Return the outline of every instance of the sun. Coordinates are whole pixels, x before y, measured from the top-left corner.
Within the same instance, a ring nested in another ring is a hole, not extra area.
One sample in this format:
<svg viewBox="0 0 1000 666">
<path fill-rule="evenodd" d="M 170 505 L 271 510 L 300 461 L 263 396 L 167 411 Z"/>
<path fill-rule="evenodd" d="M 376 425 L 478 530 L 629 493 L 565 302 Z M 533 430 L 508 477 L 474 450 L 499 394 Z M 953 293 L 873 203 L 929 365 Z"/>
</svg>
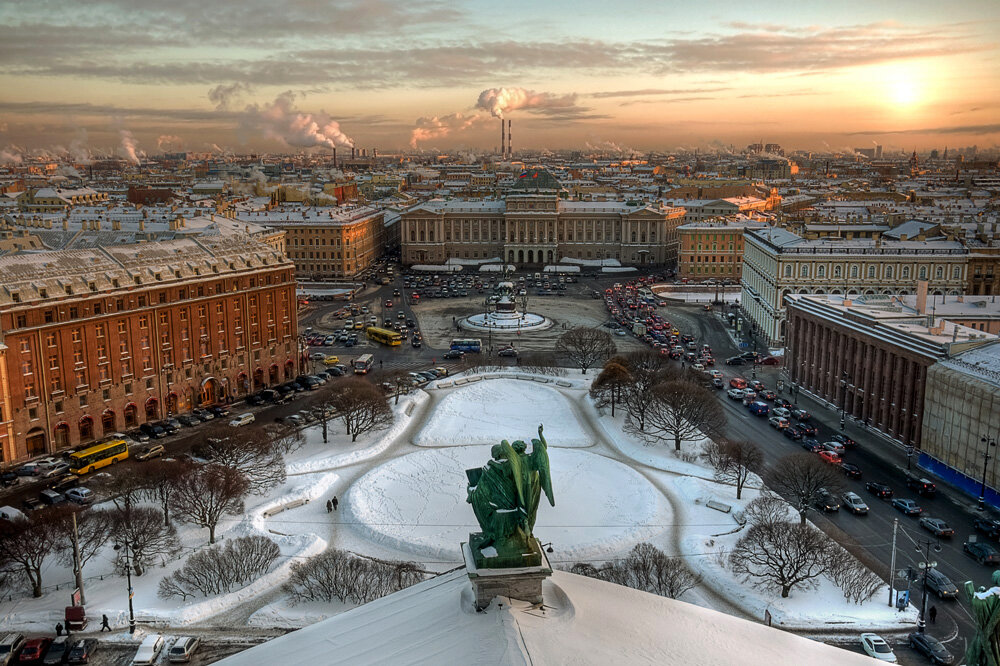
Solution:
<svg viewBox="0 0 1000 666">
<path fill-rule="evenodd" d="M 909 107 L 913 106 L 919 102 L 920 98 L 920 91 L 916 82 L 912 79 L 908 77 L 900 77 L 889 82 L 889 97 L 897 106 Z"/>
</svg>

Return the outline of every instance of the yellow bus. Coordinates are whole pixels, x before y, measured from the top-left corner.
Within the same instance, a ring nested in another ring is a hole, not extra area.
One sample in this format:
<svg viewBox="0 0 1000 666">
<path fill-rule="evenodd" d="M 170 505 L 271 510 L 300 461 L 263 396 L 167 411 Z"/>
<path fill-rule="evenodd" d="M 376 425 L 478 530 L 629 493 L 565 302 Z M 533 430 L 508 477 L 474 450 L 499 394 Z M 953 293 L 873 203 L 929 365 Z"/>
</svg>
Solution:
<svg viewBox="0 0 1000 666">
<path fill-rule="evenodd" d="M 389 346 L 399 346 L 402 342 L 402 337 L 400 333 L 391 330 L 375 327 L 367 327 L 367 334 L 368 338 Z"/>
<path fill-rule="evenodd" d="M 70 459 L 70 472 L 78 475 L 88 473 L 100 468 L 128 458 L 129 454 L 127 441 L 120 437 L 112 437 L 102 442 L 71 454 Z"/>
</svg>

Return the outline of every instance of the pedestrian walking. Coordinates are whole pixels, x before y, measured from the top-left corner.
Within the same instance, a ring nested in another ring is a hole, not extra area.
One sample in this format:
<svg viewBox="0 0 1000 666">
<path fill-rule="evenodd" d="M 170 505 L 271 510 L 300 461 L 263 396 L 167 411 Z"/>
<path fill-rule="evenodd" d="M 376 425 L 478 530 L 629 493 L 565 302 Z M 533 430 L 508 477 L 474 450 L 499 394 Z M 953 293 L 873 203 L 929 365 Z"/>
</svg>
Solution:
<svg viewBox="0 0 1000 666">
<path fill-rule="evenodd" d="M 338 499 L 335 495 L 332 499 L 332 506 L 333 510 L 337 510 L 339 502 L 338 503 Z"/>
<path fill-rule="evenodd" d="M 60 622 L 55 625 L 55 629 L 57 636 L 57 637 L 62 635 L 63 630 L 63 626 Z"/>
<path fill-rule="evenodd" d="M 102 616 L 102 621 L 101 632 L 106 630 L 110 632 L 111 630 L 108 617 L 105 613 Z"/>
<path fill-rule="evenodd" d="M 329 499 L 326 503 L 326 508 L 328 512 L 328 513 L 332 513 L 333 507 L 332 503 Z"/>
<path fill-rule="evenodd" d="M 936 620 L 937 612 L 936 606 L 932 605 L 929 611 L 929 617 L 930 623 L 934 624 Z"/>
</svg>

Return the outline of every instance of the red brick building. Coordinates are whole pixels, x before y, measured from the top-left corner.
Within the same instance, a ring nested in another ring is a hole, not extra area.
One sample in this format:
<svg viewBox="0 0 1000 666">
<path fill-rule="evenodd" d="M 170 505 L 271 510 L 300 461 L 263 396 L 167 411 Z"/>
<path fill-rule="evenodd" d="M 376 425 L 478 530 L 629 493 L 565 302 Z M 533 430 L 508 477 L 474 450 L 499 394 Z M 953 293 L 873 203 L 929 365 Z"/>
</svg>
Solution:
<svg viewBox="0 0 1000 666">
<path fill-rule="evenodd" d="M 861 420 L 906 445 L 920 446 L 928 367 L 944 358 L 986 343 L 997 337 L 924 314 L 924 306 L 918 307 L 918 313 L 904 310 L 890 299 L 883 297 L 848 299 L 842 297 L 795 294 L 786 297 L 788 324 L 786 363 L 792 385 L 844 410 L 847 415 Z"/>
<path fill-rule="evenodd" d="M 98 439 L 108 432 L 122 431 L 203 405 L 221 402 L 296 376 L 297 334 L 294 267 L 282 253 L 241 233 L 85 250 L 15 255 L 0 258 L 0 344 L 5 345 L 6 372 L 0 371 L 0 404 L 9 403 L 8 418 L 13 435 L 7 443 L 0 436 L 0 462 L 8 462 Z"/>
</svg>

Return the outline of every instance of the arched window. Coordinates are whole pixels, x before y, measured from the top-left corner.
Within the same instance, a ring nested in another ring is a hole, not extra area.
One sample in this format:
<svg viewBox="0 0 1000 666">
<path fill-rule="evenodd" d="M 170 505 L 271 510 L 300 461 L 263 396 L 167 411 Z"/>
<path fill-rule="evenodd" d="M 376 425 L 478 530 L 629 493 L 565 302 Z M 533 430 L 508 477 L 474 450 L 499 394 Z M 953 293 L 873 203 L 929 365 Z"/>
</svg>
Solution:
<svg viewBox="0 0 1000 666">
<path fill-rule="evenodd" d="M 902 267 L 901 272 L 902 278 L 907 279 L 910 277 L 910 268 L 909 266 L 906 266 Z"/>
<path fill-rule="evenodd" d="M 939 266 L 937 266 L 935 274 L 937 279 L 942 279 L 944 274 L 944 272 L 943 267 Z"/>
<path fill-rule="evenodd" d="M 837 278 L 841 278 L 842 276 L 842 267 L 839 265 L 835 266 L 834 267 L 834 277 Z"/>
<path fill-rule="evenodd" d="M 785 272 L 784 270 L 785 277 L 792 277 L 793 273 L 793 269 L 792 265 L 789 264 L 785 266 Z"/>
<path fill-rule="evenodd" d="M 93 427 L 93 420 L 88 416 L 84 416 L 79 421 L 78 426 L 81 442 L 86 442 L 91 440 L 94 438 Z"/>
<path fill-rule="evenodd" d="M 824 278 L 825 276 L 825 266 L 821 265 L 817 267 L 817 277 L 820 278 Z"/>
<path fill-rule="evenodd" d="M 107 434 L 116 430 L 116 416 L 113 410 L 108 409 L 103 412 L 102 417 L 102 434 Z"/>
<path fill-rule="evenodd" d="M 851 268 L 851 278 L 858 278 L 859 273 L 859 269 L 857 265 L 852 265 Z"/>
<path fill-rule="evenodd" d="M 800 267 L 800 276 L 805 277 L 809 275 L 809 268 L 808 264 L 802 264 Z"/>
<path fill-rule="evenodd" d="M 927 267 L 925 266 L 921 266 L 919 270 L 919 279 L 924 280 L 927 278 Z"/>
<path fill-rule="evenodd" d="M 953 279 L 959 279 L 961 276 L 961 267 L 959 266 L 954 266 L 953 271 Z"/>
<path fill-rule="evenodd" d="M 146 421 L 150 421 L 158 419 L 158 400 L 155 398 L 149 398 L 145 404 Z"/>
<path fill-rule="evenodd" d="M 868 278 L 875 278 L 876 276 L 876 267 L 872 265 L 868 267 Z"/>
<path fill-rule="evenodd" d="M 893 275 L 893 267 L 891 266 L 886 266 L 884 270 L 885 272 L 885 278 L 888 279 L 892 279 Z"/>
<path fill-rule="evenodd" d="M 134 403 L 130 403 L 125 407 L 124 414 L 125 424 L 126 428 L 131 428 L 138 425 L 137 418 L 137 408 Z"/>
</svg>

